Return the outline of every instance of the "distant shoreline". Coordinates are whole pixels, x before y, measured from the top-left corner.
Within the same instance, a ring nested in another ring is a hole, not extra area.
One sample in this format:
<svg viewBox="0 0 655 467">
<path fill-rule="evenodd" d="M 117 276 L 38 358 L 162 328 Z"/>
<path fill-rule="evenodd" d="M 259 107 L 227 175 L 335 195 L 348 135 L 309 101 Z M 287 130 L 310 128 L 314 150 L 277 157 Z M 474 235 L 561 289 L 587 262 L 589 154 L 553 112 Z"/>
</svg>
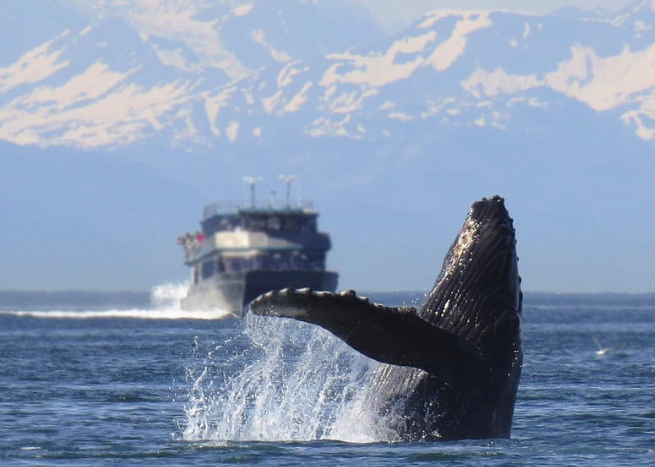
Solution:
<svg viewBox="0 0 655 467">
<path fill-rule="evenodd" d="M 84 290 L 48 291 L 0 290 L 0 309 L 51 309 L 56 306 L 69 309 L 88 308 L 135 308 L 144 309 L 152 306 L 151 291 L 98 291 Z M 587 304 L 594 303 L 605 304 L 629 301 L 651 303 L 655 302 L 655 292 L 649 293 L 568 293 L 546 292 L 524 292 L 524 302 L 546 304 L 559 302 L 563 299 L 570 301 L 583 301 Z M 427 291 L 410 291 L 378 292 L 362 290 L 357 292 L 361 296 L 369 296 L 371 300 L 392 305 L 404 304 L 415 306 L 420 306 Z"/>
<path fill-rule="evenodd" d="M 651 304 L 655 302 L 655 292 L 641 293 L 628 293 L 610 292 L 588 293 L 578 293 L 542 292 L 524 291 L 524 303 L 545 305 L 558 303 L 565 299 L 568 302 L 583 302 L 587 305 L 592 304 L 616 304 L 625 302 Z M 418 291 L 374 292 L 358 291 L 360 296 L 368 296 L 373 300 L 382 302 L 395 304 L 400 301 L 404 304 L 415 306 L 420 306 L 427 291 L 422 292 Z"/>
</svg>

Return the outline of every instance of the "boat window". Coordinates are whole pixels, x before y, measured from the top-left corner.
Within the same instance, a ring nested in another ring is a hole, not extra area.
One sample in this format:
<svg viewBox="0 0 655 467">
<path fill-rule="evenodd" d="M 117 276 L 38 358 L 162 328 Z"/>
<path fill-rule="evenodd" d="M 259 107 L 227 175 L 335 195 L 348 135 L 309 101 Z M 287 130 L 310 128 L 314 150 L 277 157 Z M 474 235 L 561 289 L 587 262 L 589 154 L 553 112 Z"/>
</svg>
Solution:
<svg viewBox="0 0 655 467">
<path fill-rule="evenodd" d="M 226 269 L 224 261 L 222 257 L 220 256 L 219 256 L 216 261 L 216 271 L 217 273 L 221 273 L 225 272 Z"/>
<path fill-rule="evenodd" d="M 219 223 L 218 230 L 222 231 L 226 231 L 233 230 L 236 224 L 235 219 L 231 218 L 222 218 Z"/>
<path fill-rule="evenodd" d="M 291 231 L 295 231 L 299 230 L 299 220 L 296 216 L 290 216 L 285 219 L 285 224 L 283 229 Z"/>
<path fill-rule="evenodd" d="M 280 218 L 278 217 L 270 217 L 268 220 L 267 225 L 267 229 L 270 230 L 280 230 L 281 226 Z"/>
<path fill-rule="evenodd" d="M 245 271 L 252 270 L 253 268 L 253 258 L 249 257 L 245 257 L 240 260 L 240 270 Z"/>
<path fill-rule="evenodd" d="M 312 232 L 317 230 L 317 226 L 316 219 L 315 217 L 307 217 L 302 220 L 304 221 L 303 222 L 301 228 L 302 231 L 312 231 Z"/>
<path fill-rule="evenodd" d="M 203 279 L 207 279 L 213 275 L 214 273 L 214 268 L 215 262 L 213 261 L 207 261 L 203 263 L 202 268 L 202 277 Z"/>
<path fill-rule="evenodd" d="M 264 219 L 255 218 L 251 218 L 249 223 L 248 230 L 259 231 L 265 230 L 266 226 L 266 220 Z"/>
<path fill-rule="evenodd" d="M 325 254 L 323 253 L 313 252 L 308 255 L 308 261 L 307 263 L 308 269 L 315 270 L 325 269 Z"/>
</svg>

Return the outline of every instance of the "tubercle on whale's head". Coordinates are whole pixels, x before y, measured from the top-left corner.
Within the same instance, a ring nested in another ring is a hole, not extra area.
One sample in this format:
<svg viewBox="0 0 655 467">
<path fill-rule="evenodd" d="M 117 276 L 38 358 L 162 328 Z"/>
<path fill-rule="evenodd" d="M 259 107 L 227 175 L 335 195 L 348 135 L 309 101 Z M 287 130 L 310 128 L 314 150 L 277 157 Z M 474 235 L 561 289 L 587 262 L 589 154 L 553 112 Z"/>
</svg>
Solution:
<svg viewBox="0 0 655 467">
<path fill-rule="evenodd" d="M 420 313 L 422 317 L 439 326 L 456 332 L 472 341 L 479 341 L 483 333 L 494 328 L 495 322 L 508 311 L 521 315 L 521 295 L 517 261 L 515 232 L 512 220 L 505 206 L 504 199 L 498 195 L 474 202 L 461 229 L 446 256 L 442 270 Z"/>
<path fill-rule="evenodd" d="M 467 217 L 474 221 L 486 225 L 488 228 L 493 227 L 502 229 L 515 240 L 515 232 L 513 224 L 513 220 L 510 216 L 505 204 L 505 199 L 497 195 L 488 199 L 484 197 L 481 201 L 476 201 L 472 206 L 470 211 Z"/>
<path fill-rule="evenodd" d="M 478 258 L 484 257 L 483 252 L 487 251 L 504 249 L 508 252 L 515 251 L 515 233 L 512 220 L 504 204 L 504 199 L 499 196 L 494 196 L 488 199 L 484 198 L 479 201 L 474 202 L 465 220 L 445 258 L 441 276 L 448 276 L 458 271 L 462 272 L 469 263 L 477 262 Z"/>
</svg>

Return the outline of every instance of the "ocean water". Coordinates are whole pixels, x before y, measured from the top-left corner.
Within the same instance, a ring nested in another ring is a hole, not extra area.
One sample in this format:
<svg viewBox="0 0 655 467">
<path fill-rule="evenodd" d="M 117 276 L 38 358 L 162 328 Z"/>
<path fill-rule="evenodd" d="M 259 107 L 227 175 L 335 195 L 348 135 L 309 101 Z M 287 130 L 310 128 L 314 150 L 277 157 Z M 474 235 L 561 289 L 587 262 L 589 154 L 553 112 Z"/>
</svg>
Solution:
<svg viewBox="0 0 655 467">
<path fill-rule="evenodd" d="M 439 443 L 391 443 L 383 421 L 366 412 L 361 402 L 377 364 L 361 356 L 321 329 L 287 320 L 251 317 L 241 321 L 220 318 L 222 313 L 181 313 L 178 299 L 184 288 L 172 286 L 155 289 L 151 306 L 136 308 L 40 307 L 36 310 L 0 306 L 0 465 L 58 466 L 283 465 L 333 466 L 338 465 L 467 465 L 484 466 L 539 465 L 614 466 L 655 465 L 655 296 L 526 294 L 524 305 L 524 367 L 510 440 L 473 440 Z M 406 303 L 412 297 L 380 295 L 382 299 Z M 598 343 L 607 350 L 599 354 Z"/>
</svg>

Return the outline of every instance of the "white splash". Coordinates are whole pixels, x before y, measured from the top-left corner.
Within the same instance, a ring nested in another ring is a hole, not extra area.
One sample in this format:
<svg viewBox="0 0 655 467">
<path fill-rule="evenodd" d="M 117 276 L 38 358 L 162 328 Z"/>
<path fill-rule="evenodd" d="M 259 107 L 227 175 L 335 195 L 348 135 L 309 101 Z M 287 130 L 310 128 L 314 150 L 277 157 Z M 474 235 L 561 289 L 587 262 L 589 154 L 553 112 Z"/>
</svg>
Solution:
<svg viewBox="0 0 655 467">
<path fill-rule="evenodd" d="M 190 311 L 182 310 L 180 305 L 181 299 L 185 297 L 187 292 L 187 284 L 175 283 L 167 283 L 151 288 L 151 308 L 115 309 L 89 310 L 38 310 L 0 311 L 0 315 L 9 315 L 21 317 L 31 317 L 45 319 L 131 319 L 154 320 L 176 320 L 180 319 L 199 320 L 212 320 L 225 318 L 232 315 L 222 310 L 204 310 Z"/>
<path fill-rule="evenodd" d="M 320 328 L 288 320 L 257 317 L 246 315 L 244 335 L 234 338 L 248 340 L 240 350 L 235 350 L 234 341 L 224 343 L 211 352 L 197 369 L 188 371 L 192 387 L 189 402 L 185 408 L 186 422 L 182 435 L 184 440 L 194 442 L 255 441 L 298 441 L 336 439 L 352 442 L 373 442 L 379 440 L 372 434 L 376 432 L 376 418 L 369 415 L 364 404 L 366 392 L 377 364 L 355 352 L 339 340 Z"/>
</svg>

